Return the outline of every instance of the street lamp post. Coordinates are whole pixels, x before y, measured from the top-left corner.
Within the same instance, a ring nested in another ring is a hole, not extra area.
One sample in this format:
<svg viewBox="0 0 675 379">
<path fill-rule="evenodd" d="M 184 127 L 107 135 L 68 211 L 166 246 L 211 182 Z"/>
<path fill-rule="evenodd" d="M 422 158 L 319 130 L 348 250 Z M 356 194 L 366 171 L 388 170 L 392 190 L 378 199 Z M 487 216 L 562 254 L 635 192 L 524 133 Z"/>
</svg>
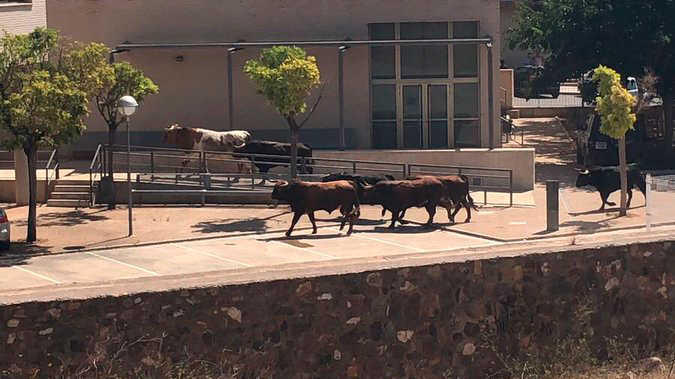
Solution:
<svg viewBox="0 0 675 379">
<path fill-rule="evenodd" d="M 139 105 L 135 99 L 131 96 L 127 95 L 119 99 L 117 109 L 123 115 L 125 119 L 127 135 L 127 176 L 128 198 L 128 220 L 129 236 L 133 236 L 132 204 L 132 194 L 130 168 L 130 137 L 129 120 L 130 116 L 134 114 Z"/>
</svg>

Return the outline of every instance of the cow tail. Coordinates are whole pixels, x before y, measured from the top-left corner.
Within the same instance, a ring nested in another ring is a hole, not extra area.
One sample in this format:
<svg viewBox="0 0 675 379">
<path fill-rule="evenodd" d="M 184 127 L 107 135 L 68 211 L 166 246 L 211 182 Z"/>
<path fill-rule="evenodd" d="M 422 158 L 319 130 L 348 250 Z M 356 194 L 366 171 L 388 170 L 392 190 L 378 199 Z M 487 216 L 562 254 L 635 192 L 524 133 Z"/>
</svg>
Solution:
<svg viewBox="0 0 675 379">
<path fill-rule="evenodd" d="M 466 191 L 467 197 L 470 207 L 474 209 L 475 211 L 479 211 L 478 207 L 474 204 L 474 201 L 470 194 L 469 182 L 469 178 L 465 175 L 462 174 L 458 176 L 465 182 L 466 187 Z"/>
<path fill-rule="evenodd" d="M 356 183 L 352 181 L 349 182 L 353 185 L 353 187 L 355 194 L 353 206 L 352 212 L 351 210 L 350 215 L 356 218 L 357 220 L 360 216 L 360 206 L 359 195 L 359 191 L 357 190 Z"/>
</svg>

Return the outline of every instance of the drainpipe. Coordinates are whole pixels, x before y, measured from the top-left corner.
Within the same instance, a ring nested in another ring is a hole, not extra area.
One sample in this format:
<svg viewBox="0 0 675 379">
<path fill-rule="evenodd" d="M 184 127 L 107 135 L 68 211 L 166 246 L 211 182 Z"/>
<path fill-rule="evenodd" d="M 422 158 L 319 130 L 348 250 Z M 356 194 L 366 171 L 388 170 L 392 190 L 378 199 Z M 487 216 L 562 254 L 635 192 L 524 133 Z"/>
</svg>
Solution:
<svg viewBox="0 0 675 379">
<path fill-rule="evenodd" d="M 344 110 L 343 87 L 343 58 L 344 54 L 349 47 L 350 46 L 342 45 L 338 49 L 338 87 L 339 109 L 339 140 L 340 148 L 343 152 L 346 148 L 346 144 L 344 124 Z"/>
<path fill-rule="evenodd" d="M 487 49 L 488 69 L 488 104 L 489 108 L 488 112 L 489 116 L 489 149 L 494 149 L 494 99 L 493 66 L 493 46 L 491 41 L 486 44 Z"/>
</svg>

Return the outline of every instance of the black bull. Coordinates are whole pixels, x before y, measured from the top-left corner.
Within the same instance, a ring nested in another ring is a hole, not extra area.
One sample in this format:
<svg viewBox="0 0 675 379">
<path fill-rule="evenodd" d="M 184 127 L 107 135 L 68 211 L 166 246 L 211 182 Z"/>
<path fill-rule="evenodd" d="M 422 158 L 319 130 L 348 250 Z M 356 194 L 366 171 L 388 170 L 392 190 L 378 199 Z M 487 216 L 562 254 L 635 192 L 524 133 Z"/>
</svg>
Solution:
<svg viewBox="0 0 675 379">
<path fill-rule="evenodd" d="M 613 192 L 620 190 L 620 172 L 612 169 L 592 169 L 592 170 L 579 173 L 576 183 L 576 187 L 592 186 L 599 192 L 602 202 L 600 210 L 604 210 L 605 205 L 615 206 L 615 203 L 608 201 L 609 195 Z M 627 170 L 627 191 L 628 197 L 626 207 L 630 207 L 632 196 L 632 188 L 637 186 L 642 193 L 646 195 L 646 186 L 645 179 L 637 168 Z"/>
<path fill-rule="evenodd" d="M 290 162 L 290 155 L 291 147 L 289 143 L 284 143 L 271 141 L 251 140 L 242 147 L 235 147 L 233 156 L 240 159 L 242 158 L 249 159 L 261 173 L 266 174 L 271 168 L 279 166 L 287 166 Z M 299 171 L 302 174 L 309 174 L 313 173 L 312 162 L 312 148 L 306 144 L 298 143 L 297 147 L 300 164 Z M 257 157 L 238 154 L 253 154 L 268 155 L 265 157 Z"/>
</svg>

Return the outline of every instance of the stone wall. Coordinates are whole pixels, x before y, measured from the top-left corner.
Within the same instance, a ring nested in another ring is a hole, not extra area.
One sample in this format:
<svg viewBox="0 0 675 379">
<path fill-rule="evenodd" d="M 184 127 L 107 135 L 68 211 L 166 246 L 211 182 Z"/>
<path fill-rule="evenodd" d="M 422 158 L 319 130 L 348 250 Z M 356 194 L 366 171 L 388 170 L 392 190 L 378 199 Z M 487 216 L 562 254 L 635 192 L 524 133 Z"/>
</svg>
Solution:
<svg viewBox="0 0 675 379">
<path fill-rule="evenodd" d="M 673 242 L 655 242 L 617 247 L 607 247 L 526 256 L 308 278 L 82 300 L 6 305 L 0 309 L 0 377 L 73 377 L 79 369 L 86 376 L 112 376 L 107 370 L 112 361 L 120 377 L 135 377 L 134 372 L 157 378 L 170 361 L 213 362 L 218 372 L 247 378 L 442 377 L 483 378 L 502 369 L 502 357 L 536 352 L 565 339 L 586 340 L 598 358 L 608 358 L 608 342 L 629 342 L 636 350 L 647 354 L 672 349 L 674 340 L 675 259 Z"/>
</svg>

